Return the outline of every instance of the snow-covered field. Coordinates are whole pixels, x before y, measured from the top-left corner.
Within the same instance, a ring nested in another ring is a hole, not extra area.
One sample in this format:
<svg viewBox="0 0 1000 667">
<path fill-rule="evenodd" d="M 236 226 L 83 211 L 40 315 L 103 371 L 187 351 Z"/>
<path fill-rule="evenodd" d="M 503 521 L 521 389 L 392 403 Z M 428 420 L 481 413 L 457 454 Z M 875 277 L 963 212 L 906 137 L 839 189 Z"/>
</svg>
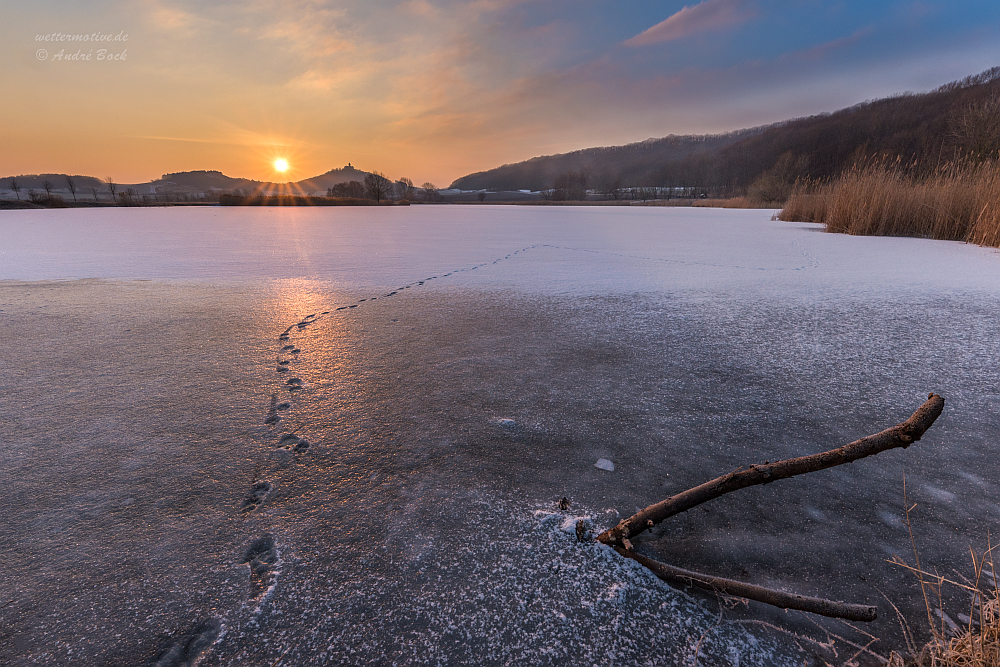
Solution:
<svg viewBox="0 0 1000 667">
<path fill-rule="evenodd" d="M 596 531 L 647 504 L 745 464 L 826 450 L 902 421 L 933 391 L 946 396 L 945 412 L 922 442 L 844 467 L 733 494 L 673 519 L 639 541 L 637 548 L 677 565 L 807 594 L 878 604 L 882 618 L 868 627 L 883 654 L 901 641 L 889 599 L 919 622 L 923 606 L 910 575 L 884 561 L 911 548 L 901 517 L 904 473 L 923 564 L 944 571 L 965 566 L 968 543 L 980 549 L 1000 518 L 998 435 L 1000 258 L 995 251 L 954 243 L 822 234 L 817 226 L 770 221 L 770 212 L 709 209 L 413 206 L 406 208 L 163 208 L 0 212 L 0 485 L 0 525 L 8 584 L 0 598 L 0 663 L 21 664 L 283 664 L 628 664 L 799 665 L 817 655 L 843 663 L 867 637 L 841 624 L 675 590 L 598 545 L 575 541 L 575 519 L 584 516 Z M 819 645 L 840 634 L 833 653 Z"/>
</svg>

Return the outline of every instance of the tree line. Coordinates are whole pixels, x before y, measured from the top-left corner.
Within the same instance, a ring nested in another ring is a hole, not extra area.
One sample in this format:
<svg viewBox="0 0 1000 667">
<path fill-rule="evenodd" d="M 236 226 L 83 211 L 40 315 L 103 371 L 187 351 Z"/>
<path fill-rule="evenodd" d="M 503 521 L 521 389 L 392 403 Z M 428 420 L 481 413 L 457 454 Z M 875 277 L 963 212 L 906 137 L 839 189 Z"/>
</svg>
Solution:
<svg viewBox="0 0 1000 667">
<path fill-rule="evenodd" d="M 52 193 L 55 188 L 54 183 L 48 178 L 44 178 L 41 183 L 41 189 L 44 190 L 44 196 L 40 190 L 28 187 L 26 193 L 29 201 L 40 204 L 62 201 L 62 198 L 58 195 Z M 65 175 L 63 180 L 67 188 L 73 196 L 74 201 L 77 201 L 77 193 L 80 189 L 76 177 Z M 11 190 L 15 193 L 17 200 L 21 200 L 20 194 L 25 188 L 24 184 L 16 177 L 11 177 L 9 185 Z M 90 187 L 95 201 L 98 195 L 98 191 L 96 187 Z"/>
<path fill-rule="evenodd" d="M 159 202 L 157 195 L 141 195 L 133 186 L 120 190 L 118 185 L 112 177 L 107 177 L 100 182 L 105 187 L 99 188 L 95 185 L 81 186 L 79 177 L 65 175 L 61 178 L 62 184 L 70 193 L 74 202 L 79 202 L 78 193 L 85 196 L 85 191 L 89 189 L 91 201 L 96 202 L 106 201 L 123 206 L 139 206 Z M 9 182 L 9 189 L 13 191 L 17 200 L 22 201 L 21 193 L 25 192 L 26 200 L 34 204 L 53 207 L 65 206 L 65 200 L 61 195 L 54 193 L 57 184 L 50 178 L 43 178 L 39 187 L 27 187 L 20 177 L 10 177 Z M 99 181 L 90 177 L 83 177 L 83 181 L 94 183 Z"/>
<path fill-rule="evenodd" d="M 327 197 L 362 199 L 369 199 L 379 203 L 386 200 L 412 201 L 419 197 L 427 202 L 440 201 L 441 197 L 437 188 L 433 183 L 425 182 L 419 189 L 415 187 L 411 179 L 403 177 L 394 182 L 378 171 L 373 171 L 365 176 L 363 181 L 350 181 L 337 184 L 327 189 Z"/>
</svg>

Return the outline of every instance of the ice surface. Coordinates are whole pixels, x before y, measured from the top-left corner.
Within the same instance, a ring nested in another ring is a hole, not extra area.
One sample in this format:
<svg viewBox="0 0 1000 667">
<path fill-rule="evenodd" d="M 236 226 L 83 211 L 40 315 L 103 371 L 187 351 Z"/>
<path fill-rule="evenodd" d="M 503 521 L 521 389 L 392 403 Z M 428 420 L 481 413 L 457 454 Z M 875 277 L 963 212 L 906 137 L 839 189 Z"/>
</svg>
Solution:
<svg viewBox="0 0 1000 667">
<path fill-rule="evenodd" d="M 288 664 L 690 664 L 700 640 L 698 665 L 801 664 L 830 630 L 867 645 L 848 628 L 760 607 L 720 608 L 714 596 L 676 591 L 596 544 L 576 542 L 577 520 L 597 531 L 657 500 L 749 463 L 821 451 L 902 421 L 934 390 L 947 398 L 945 413 L 920 443 L 848 466 L 741 492 L 675 518 L 635 542 L 638 549 L 677 565 L 797 592 L 878 604 L 884 617 L 870 627 L 883 654 L 900 642 L 881 589 L 915 619 L 923 612 L 911 578 L 884 560 L 910 547 L 900 515 L 905 472 L 923 563 L 942 571 L 965 567 L 965 544 L 980 546 L 1000 515 L 997 455 L 999 257 L 991 250 L 953 243 L 821 234 L 816 226 L 769 221 L 769 212 L 668 209 L 414 206 L 403 209 L 122 209 L 0 212 L 0 483 L 6 491 L 0 508 L 9 593 L 0 600 L 0 662 L 35 664 L 166 664 L 185 651 L 202 652 L 204 665 Z M 594 469 L 598 458 L 616 462 L 616 475 Z"/>
<path fill-rule="evenodd" d="M 319 284 L 359 290 L 393 288 L 426 277 L 449 278 L 448 286 L 481 286 L 490 289 L 522 289 L 534 294 L 670 293 L 679 289 L 713 295 L 806 299 L 815 305 L 842 295 L 879 300 L 903 293 L 995 294 L 1000 285 L 993 251 L 956 243 L 897 238 L 866 238 L 821 234 L 819 225 L 768 221 L 769 211 L 704 209 L 607 207 L 414 206 L 407 208 L 319 208 L 238 207 L 0 211 L 0 279 L 137 278 L 207 283 L 315 279 Z"/>
</svg>

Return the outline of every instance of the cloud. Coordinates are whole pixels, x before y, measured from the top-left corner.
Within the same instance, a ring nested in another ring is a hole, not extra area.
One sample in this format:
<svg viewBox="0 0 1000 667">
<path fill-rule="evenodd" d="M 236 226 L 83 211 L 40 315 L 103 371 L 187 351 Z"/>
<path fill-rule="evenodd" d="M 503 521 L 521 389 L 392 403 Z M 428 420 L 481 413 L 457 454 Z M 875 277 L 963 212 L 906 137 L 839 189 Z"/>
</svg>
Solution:
<svg viewBox="0 0 1000 667">
<path fill-rule="evenodd" d="M 160 0 L 147 0 L 141 4 L 150 25 L 158 31 L 168 33 L 175 37 L 189 38 L 194 36 L 198 25 L 202 21 L 194 14 L 172 6 L 167 6 Z"/>
<path fill-rule="evenodd" d="M 852 45 L 873 34 L 874 30 L 871 26 L 867 26 L 859 29 L 849 36 L 839 38 L 813 47 L 802 51 L 789 54 L 792 58 L 797 58 L 801 60 L 819 60 L 824 59 L 833 53 Z"/>
<path fill-rule="evenodd" d="M 133 135 L 133 138 L 161 141 L 214 144 L 219 145 L 248 146 L 267 146 L 283 148 L 298 148 L 315 145 L 311 142 L 268 135 L 232 127 L 227 136 L 208 138 L 153 135 Z"/>
<path fill-rule="evenodd" d="M 756 13 L 747 0 L 707 0 L 696 5 L 686 6 L 666 19 L 625 42 L 626 46 L 641 46 L 681 38 L 700 32 L 716 30 L 743 23 L 755 17 Z"/>
</svg>

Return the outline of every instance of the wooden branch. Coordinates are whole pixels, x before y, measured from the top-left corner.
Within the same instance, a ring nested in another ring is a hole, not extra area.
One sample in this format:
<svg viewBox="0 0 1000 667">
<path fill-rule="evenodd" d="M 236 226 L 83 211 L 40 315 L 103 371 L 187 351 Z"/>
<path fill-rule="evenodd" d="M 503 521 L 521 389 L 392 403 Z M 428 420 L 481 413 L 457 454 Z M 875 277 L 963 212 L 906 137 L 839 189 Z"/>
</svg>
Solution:
<svg viewBox="0 0 1000 667">
<path fill-rule="evenodd" d="M 848 463 L 895 448 L 905 448 L 920 438 L 943 411 L 944 400 L 941 396 L 931 393 L 925 403 L 906 421 L 876 434 L 865 437 L 842 447 L 822 453 L 758 465 L 722 476 L 648 507 L 598 536 L 599 541 L 612 546 L 622 545 L 631 552 L 630 539 L 670 517 L 725 494 L 754 485 L 763 484 Z"/>
<path fill-rule="evenodd" d="M 638 554 L 615 545 L 615 550 L 623 556 L 637 561 L 663 580 L 762 602 L 779 608 L 799 610 L 835 618 L 841 618 L 852 621 L 870 622 L 877 619 L 877 608 L 873 606 L 845 603 L 787 593 L 737 581 L 715 577 L 675 567 Z"/>
</svg>

